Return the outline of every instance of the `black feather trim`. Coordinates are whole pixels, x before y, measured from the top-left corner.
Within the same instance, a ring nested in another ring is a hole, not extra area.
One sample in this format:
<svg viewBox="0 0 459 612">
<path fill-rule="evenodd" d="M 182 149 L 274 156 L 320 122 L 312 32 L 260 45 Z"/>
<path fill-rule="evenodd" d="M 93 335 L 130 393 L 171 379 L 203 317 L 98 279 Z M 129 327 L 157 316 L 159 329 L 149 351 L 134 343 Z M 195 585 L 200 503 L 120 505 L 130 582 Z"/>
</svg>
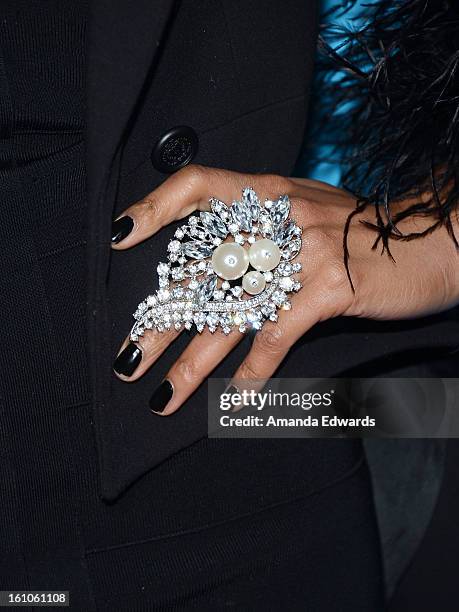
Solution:
<svg viewBox="0 0 459 612">
<path fill-rule="evenodd" d="M 459 200 L 459 3 L 447 0 L 379 0 L 364 6 L 358 20 L 343 28 L 331 25 L 322 26 L 319 42 L 318 92 L 323 92 L 320 98 L 320 113 L 338 148 L 345 151 L 343 185 L 358 195 L 358 207 L 373 204 L 376 208 L 376 222 L 371 227 L 378 232 L 377 242 L 382 241 L 383 249 L 389 250 L 389 239 L 408 240 L 419 238 L 444 225 L 458 248 L 459 246 L 450 218 Z M 428 227 L 424 232 L 402 233 L 399 222 L 412 215 L 420 215 L 430 220 Z M 414 203 L 401 212 L 394 212 L 393 202 L 411 196 Z M 343 2 L 337 10 L 345 12 L 354 2 Z"/>
</svg>

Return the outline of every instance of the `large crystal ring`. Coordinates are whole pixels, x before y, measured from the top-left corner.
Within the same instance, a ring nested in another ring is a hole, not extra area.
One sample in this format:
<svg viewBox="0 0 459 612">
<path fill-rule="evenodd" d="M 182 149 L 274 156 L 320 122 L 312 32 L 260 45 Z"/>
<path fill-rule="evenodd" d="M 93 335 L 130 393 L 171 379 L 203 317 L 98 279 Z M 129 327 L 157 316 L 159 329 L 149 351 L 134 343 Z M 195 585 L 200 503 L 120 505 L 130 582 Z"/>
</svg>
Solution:
<svg viewBox="0 0 459 612">
<path fill-rule="evenodd" d="M 241 199 L 230 206 L 215 198 L 210 199 L 211 212 L 201 212 L 188 218 L 186 222 L 176 230 L 174 238 L 168 244 L 167 261 L 158 264 L 159 289 L 140 303 L 134 315 L 135 321 L 131 331 L 131 340 L 136 341 L 147 330 L 191 329 L 194 325 L 200 333 L 206 327 L 213 333 L 219 328 L 227 335 L 234 329 L 244 332 L 250 329 L 259 330 L 266 320 L 277 321 L 279 309 L 288 310 L 292 308 L 287 295 L 302 288 L 293 275 L 301 270 L 301 263 L 291 263 L 301 249 L 301 229 L 290 217 L 290 200 L 286 194 L 275 200 L 265 200 L 263 205 L 252 188 L 243 188 Z"/>
</svg>

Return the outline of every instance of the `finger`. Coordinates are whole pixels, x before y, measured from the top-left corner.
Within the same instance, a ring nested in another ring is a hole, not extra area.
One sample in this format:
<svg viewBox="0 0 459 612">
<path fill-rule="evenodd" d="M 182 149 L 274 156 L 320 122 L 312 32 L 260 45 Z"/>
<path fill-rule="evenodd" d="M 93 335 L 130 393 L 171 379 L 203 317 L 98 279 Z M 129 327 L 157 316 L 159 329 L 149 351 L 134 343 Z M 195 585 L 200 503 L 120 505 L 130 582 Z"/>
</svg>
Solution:
<svg viewBox="0 0 459 612">
<path fill-rule="evenodd" d="M 249 390 L 259 391 L 273 375 L 296 341 L 323 318 L 321 304 L 312 291 L 297 295 L 292 298 L 292 309 L 287 312 L 281 311 L 277 322 L 267 321 L 256 334 L 250 350 L 234 375 L 230 384 L 240 391 Z"/>
<path fill-rule="evenodd" d="M 135 343 L 131 341 L 129 335 L 125 340 L 122 345 L 113 365 L 114 373 L 122 380 L 128 382 L 132 382 L 140 378 L 177 337 L 181 333 L 173 329 L 161 332 L 154 330 L 147 330 Z"/>
<path fill-rule="evenodd" d="M 113 224 L 112 237 L 112 247 L 116 249 L 125 249 L 137 244 L 154 234 L 162 227 L 176 220 L 182 219 L 196 210 L 209 210 L 209 197 L 214 196 L 230 203 L 239 194 L 242 188 L 249 185 L 256 190 L 259 186 L 268 193 L 259 194 L 265 197 L 275 197 L 288 192 L 289 180 L 281 177 L 266 175 L 249 175 L 196 165 L 190 165 L 174 174 L 147 196 L 127 209 Z"/>
<path fill-rule="evenodd" d="M 227 335 L 218 331 L 213 334 L 208 330 L 195 337 L 169 371 L 163 382 L 153 394 L 149 404 L 152 411 L 163 416 L 167 416 L 175 412 L 192 394 L 236 345 L 244 338 L 243 334 L 235 330 Z"/>
</svg>

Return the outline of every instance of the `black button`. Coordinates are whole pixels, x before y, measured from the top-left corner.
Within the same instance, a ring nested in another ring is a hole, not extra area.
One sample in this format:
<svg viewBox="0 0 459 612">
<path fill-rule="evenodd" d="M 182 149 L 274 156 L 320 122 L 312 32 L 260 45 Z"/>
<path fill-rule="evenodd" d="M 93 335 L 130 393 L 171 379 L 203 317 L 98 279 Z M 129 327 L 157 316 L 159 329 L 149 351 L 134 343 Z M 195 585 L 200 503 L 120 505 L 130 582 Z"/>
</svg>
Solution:
<svg viewBox="0 0 459 612">
<path fill-rule="evenodd" d="M 198 150 L 198 138 L 196 133 L 191 127 L 185 126 L 178 126 L 168 131 L 159 139 L 154 148 L 151 157 L 154 167 L 162 173 L 171 173 L 176 171 L 190 163 L 195 156 Z"/>
</svg>

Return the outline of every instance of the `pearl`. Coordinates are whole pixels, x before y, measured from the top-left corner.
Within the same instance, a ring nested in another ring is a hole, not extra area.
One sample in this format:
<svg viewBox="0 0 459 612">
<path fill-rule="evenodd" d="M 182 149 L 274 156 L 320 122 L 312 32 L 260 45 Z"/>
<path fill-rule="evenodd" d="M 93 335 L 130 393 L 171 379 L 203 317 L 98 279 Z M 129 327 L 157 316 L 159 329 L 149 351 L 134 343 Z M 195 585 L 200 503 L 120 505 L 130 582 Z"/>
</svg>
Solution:
<svg viewBox="0 0 459 612">
<path fill-rule="evenodd" d="M 277 244 L 273 241 L 269 239 L 262 239 L 252 244 L 249 250 L 249 256 L 250 264 L 256 269 L 262 271 L 269 271 L 274 269 L 279 264 L 281 256 L 280 250 Z"/>
<path fill-rule="evenodd" d="M 243 288 L 249 295 L 256 295 L 260 293 L 265 289 L 266 281 L 262 273 L 255 271 L 250 271 L 243 276 L 242 283 Z"/>
<path fill-rule="evenodd" d="M 241 246 L 235 243 L 224 243 L 217 247 L 213 253 L 211 261 L 213 269 L 218 276 L 226 280 L 234 280 L 239 278 L 244 275 L 249 265 L 249 256 L 246 250 Z"/>
</svg>

